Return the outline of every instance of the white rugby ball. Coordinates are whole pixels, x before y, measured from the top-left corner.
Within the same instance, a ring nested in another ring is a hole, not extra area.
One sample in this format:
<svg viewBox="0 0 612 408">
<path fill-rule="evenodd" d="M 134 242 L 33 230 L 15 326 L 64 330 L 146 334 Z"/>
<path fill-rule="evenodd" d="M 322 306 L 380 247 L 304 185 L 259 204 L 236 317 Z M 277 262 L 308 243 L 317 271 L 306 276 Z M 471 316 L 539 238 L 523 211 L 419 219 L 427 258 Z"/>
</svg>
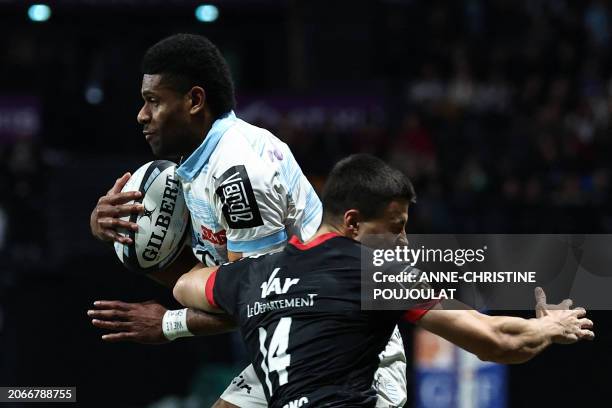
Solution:
<svg viewBox="0 0 612 408">
<path fill-rule="evenodd" d="M 141 191 L 142 197 L 134 202 L 144 204 L 144 213 L 133 215 L 122 218 L 138 224 L 138 231 L 120 231 L 120 233 L 131 238 L 134 244 L 126 245 L 115 242 L 115 251 L 121 262 L 129 269 L 135 272 L 147 274 L 164 268 L 170 264 L 178 255 L 183 247 L 189 224 L 189 214 L 184 198 L 181 184 L 175 172 L 176 164 L 170 161 L 162 160 L 147 162 L 134 173 L 121 191 Z"/>
</svg>

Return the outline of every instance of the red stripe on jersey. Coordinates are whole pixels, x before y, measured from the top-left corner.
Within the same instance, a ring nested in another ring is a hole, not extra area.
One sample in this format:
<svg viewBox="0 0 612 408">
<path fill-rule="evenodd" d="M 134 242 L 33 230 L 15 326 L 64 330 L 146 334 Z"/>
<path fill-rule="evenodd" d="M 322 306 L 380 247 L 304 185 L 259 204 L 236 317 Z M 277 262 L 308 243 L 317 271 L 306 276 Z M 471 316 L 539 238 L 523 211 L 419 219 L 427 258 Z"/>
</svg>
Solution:
<svg viewBox="0 0 612 408">
<path fill-rule="evenodd" d="M 295 235 L 290 239 L 289 244 L 290 244 L 301 250 L 305 250 L 310 249 L 332 238 L 340 236 L 337 232 L 330 232 L 318 236 L 314 239 L 306 244 L 301 242 Z"/>
<path fill-rule="evenodd" d="M 214 299 L 213 290 L 218 269 L 217 267 L 211 274 L 210 274 L 206 282 L 205 289 L 205 295 L 208 303 L 213 307 L 218 308 L 218 307 Z"/>
<path fill-rule="evenodd" d="M 422 303 L 407 311 L 404 313 L 402 320 L 407 321 L 411 323 L 415 323 L 419 320 L 432 308 L 440 301 L 429 301 L 431 302 Z"/>
</svg>

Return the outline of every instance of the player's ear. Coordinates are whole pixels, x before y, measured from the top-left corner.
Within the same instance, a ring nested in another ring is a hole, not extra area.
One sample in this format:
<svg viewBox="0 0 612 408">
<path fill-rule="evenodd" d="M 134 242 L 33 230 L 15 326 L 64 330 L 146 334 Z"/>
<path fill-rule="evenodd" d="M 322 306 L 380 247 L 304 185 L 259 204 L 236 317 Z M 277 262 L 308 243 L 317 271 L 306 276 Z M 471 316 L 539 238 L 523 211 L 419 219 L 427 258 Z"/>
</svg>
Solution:
<svg viewBox="0 0 612 408">
<path fill-rule="evenodd" d="M 204 111 L 205 107 L 206 98 L 206 94 L 203 88 L 198 86 L 196 86 L 190 89 L 188 94 L 190 105 L 189 110 L 190 114 L 194 115 Z"/>
<path fill-rule="evenodd" d="M 356 209 L 350 209 L 344 213 L 343 226 L 348 235 L 352 238 L 356 237 L 358 235 L 360 226 L 362 219 L 360 212 Z"/>
</svg>

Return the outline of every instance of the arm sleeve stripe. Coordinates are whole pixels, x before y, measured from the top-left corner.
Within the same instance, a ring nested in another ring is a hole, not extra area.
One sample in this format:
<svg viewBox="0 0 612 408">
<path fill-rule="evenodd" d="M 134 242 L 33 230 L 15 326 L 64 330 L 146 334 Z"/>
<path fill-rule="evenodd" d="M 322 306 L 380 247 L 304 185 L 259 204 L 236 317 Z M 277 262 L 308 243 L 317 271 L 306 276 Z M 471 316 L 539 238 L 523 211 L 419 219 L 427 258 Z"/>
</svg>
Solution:
<svg viewBox="0 0 612 408">
<path fill-rule="evenodd" d="M 419 320 L 432 308 L 439 302 L 437 301 L 432 301 L 430 302 L 422 303 L 412 308 L 405 312 L 403 316 L 402 320 L 407 321 L 411 323 L 415 323 Z"/>
<path fill-rule="evenodd" d="M 270 235 L 260 238 L 248 241 L 234 241 L 228 240 L 227 245 L 227 249 L 233 252 L 241 252 L 250 253 L 266 249 L 282 243 L 287 240 L 287 234 L 284 228 Z"/>
<path fill-rule="evenodd" d="M 216 276 L 216 275 L 218 271 L 218 267 L 208 278 L 206 282 L 205 289 L 205 295 L 208 303 L 213 307 L 218 308 L 218 306 L 215 301 L 214 298 L 213 289 L 215 284 Z"/>
</svg>

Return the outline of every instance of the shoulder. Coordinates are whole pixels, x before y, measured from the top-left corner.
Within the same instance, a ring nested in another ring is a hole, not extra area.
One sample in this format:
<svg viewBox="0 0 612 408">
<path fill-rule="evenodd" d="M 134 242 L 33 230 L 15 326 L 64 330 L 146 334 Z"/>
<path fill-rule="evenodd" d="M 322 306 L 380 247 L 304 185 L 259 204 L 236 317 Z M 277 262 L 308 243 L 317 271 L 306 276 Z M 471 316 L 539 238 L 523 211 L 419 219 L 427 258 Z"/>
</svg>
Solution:
<svg viewBox="0 0 612 408">
<path fill-rule="evenodd" d="M 288 147 L 267 130 L 254 126 L 238 119 L 222 136 L 217 147 L 211 156 L 210 165 L 213 177 L 218 178 L 229 169 L 236 166 L 244 166 L 250 174 L 275 172 L 277 169 L 276 161 L 274 155 L 274 149 L 283 151 Z"/>
<path fill-rule="evenodd" d="M 358 242 L 352 239 L 342 236 L 335 236 L 331 237 L 323 235 L 306 244 L 301 243 L 292 238 L 288 246 L 288 250 L 298 254 L 302 254 L 315 261 L 321 261 L 321 258 L 325 258 L 327 263 L 337 263 L 347 265 L 355 262 L 359 264 L 363 256 L 367 256 L 369 249 Z"/>
</svg>

